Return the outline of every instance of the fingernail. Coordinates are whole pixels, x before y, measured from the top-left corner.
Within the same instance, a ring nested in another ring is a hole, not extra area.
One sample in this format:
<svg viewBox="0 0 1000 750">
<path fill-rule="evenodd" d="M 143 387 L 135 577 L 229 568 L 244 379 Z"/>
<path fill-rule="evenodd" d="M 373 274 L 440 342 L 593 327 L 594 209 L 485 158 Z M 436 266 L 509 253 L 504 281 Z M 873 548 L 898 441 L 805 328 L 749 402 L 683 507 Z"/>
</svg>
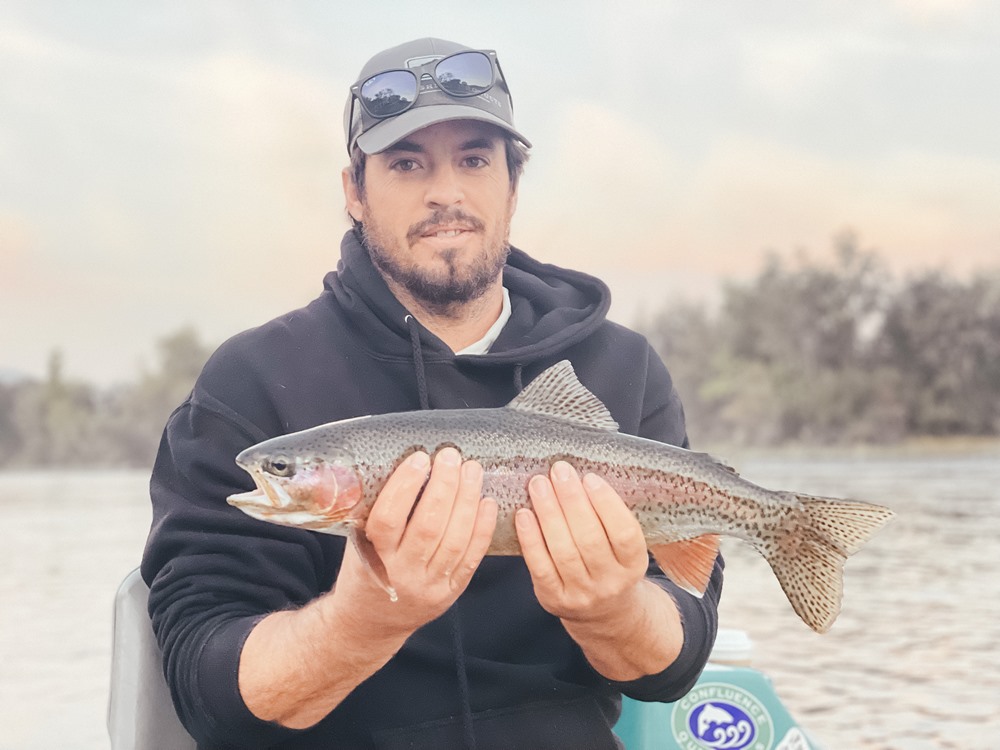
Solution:
<svg viewBox="0 0 1000 750">
<path fill-rule="evenodd" d="M 593 490 L 601 488 L 604 483 L 603 479 L 597 475 L 592 473 L 587 473 L 583 478 L 583 483 L 586 489 Z"/>
<path fill-rule="evenodd" d="M 516 525 L 522 528 L 530 528 L 532 523 L 531 518 L 531 512 L 525 509 L 519 509 L 515 515 L 515 519 Z"/>
<path fill-rule="evenodd" d="M 430 460 L 428 454 L 422 451 L 418 451 L 410 456 L 409 461 L 412 467 L 418 470 L 424 471 L 430 466 Z"/>
<path fill-rule="evenodd" d="M 461 462 L 461 457 L 458 451 L 454 448 L 449 446 L 441 449 L 437 457 L 443 464 L 451 466 L 456 466 Z"/>
<path fill-rule="evenodd" d="M 548 494 L 549 490 L 549 484 L 546 478 L 537 474 L 530 479 L 529 486 L 530 490 L 537 496 L 544 496 Z"/>
<path fill-rule="evenodd" d="M 499 509 L 499 504 L 493 497 L 486 497 L 481 500 L 480 508 L 480 512 L 484 513 L 489 516 L 497 516 Z"/>
<path fill-rule="evenodd" d="M 573 474 L 573 470 L 571 466 L 564 461 L 557 461 L 552 467 L 552 471 L 555 478 L 561 481 L 569 480 Z"/>
</svg>

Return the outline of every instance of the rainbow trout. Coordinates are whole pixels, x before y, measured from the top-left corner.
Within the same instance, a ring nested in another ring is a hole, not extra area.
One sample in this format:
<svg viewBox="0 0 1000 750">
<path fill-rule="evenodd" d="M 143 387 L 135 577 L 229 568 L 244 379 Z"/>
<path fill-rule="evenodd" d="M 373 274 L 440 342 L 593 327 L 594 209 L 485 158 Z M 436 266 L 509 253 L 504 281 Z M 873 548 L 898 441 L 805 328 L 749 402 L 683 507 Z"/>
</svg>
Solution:
<svg viewBox="0 0 1000 750">
<path fill-rule="evenodd" d="M 602 475 L 624 500 L 641 524 L 650 552 L 671 581 L 700 596 L 706 590 L 718 550 L 719 534 L 735 537 L 750 543 L 767 559 L 797 615 L 818 633 L 828 630 L 840 611 L 845 560 L 894 515 L 889 509 L 867 503 L 768 490 L 751 483 L 709 455 L 622 433 L 603 403 L 580 383 L 568 361 L 562 361 L 542 373 L 505 407 L 395 413 L 349 419 L 266 440 L 241 452 L 235 461 L 252 476 L 258 489 L 229 497 L 228 502 L 256 519 L 350 538 L 375 577 L 392 598 L 396 598 L 385 569 L 363 531 L 368 512 L 393 469 L 415 450 L 432 453 L 451 444 L 467 459 L 476 459 L 484 468 L 483 495 L 495 498 L 500 508 L 489 555 L 519 555 L 520 549 L 514 526 L 515 510 L 530 505 L 526 487 L 532 475 L 547 474 L 552 463 L 563 458 L 580 471 Z"/>
</svg>

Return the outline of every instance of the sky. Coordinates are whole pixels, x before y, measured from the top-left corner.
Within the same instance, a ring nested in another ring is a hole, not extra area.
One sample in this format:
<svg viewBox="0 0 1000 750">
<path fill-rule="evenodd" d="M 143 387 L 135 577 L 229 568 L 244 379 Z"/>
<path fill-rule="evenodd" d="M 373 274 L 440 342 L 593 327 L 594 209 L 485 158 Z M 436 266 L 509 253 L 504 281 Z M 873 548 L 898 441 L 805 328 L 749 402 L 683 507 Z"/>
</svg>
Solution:
<svg viewBox="0 0 1000 750">
<path fill-rule="evenodd" d="M 411 38 L 436 36 L 497 51 L 514 96 L 516 125 L 533 142 L 511 241 L 539 259 L 604 277 L 613 291 L 612 317 L 626 324 L 677 299 L 711 299 L 723 282 L 752 278 L 767 251 L 825 256 L 838 232 L 852 230 L 902 275 L 936 267 L 958 275 L 1000 265 L 1000 5 L 992 0 L 776 0 L 504 2 L 285 2 L 274 0 L 87 1 L 9 0 L 0 5 L 0 374 L 44 375 L 51 352 L 61 351 L 67 376 L 101 385 L 132 380 L 142 369 L 155 367 L 155 341 L 191 324 L 212 344 L 311 300 L 336 262 L 346 222 L 340 172 L 347 161 L 342 125 L 347 90 L 370 55 Z"/>
</svg>

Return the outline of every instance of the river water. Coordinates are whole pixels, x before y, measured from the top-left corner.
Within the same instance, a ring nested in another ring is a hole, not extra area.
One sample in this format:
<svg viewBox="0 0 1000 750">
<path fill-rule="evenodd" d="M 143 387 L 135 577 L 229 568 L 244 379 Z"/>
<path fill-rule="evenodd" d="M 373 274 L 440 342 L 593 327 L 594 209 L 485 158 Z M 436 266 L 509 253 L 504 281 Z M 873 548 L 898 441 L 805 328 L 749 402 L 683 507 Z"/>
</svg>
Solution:
<svg viewBox="0 0 1000 750">
<path fill-rule="evenodd" d="M 721 614 L 722 626 L 746 630 L 755 644 L 753 664 L 771 677 L 779 697 L 824 750 L 937 750 L 1000 747 L 1000 527 L 1000 456 L 981 451 L 971 455 L 728 456 L 746 478 L 766 486 L 880 502 L 894 508 L 898 517 L 847 564 L 843 612 L 829 634 L 815 635 L 794 616 L 766 563 L 748 548 L 726 539 L 727 573 Z M 125 574 L 138 563 L 150 518 L 144 474 L 132 472 L 0 474 L 0 750 L 90 749 L 108 747 L 105 723 L 110 670 L 111 614 L 114 591 Z"/>
</svg>

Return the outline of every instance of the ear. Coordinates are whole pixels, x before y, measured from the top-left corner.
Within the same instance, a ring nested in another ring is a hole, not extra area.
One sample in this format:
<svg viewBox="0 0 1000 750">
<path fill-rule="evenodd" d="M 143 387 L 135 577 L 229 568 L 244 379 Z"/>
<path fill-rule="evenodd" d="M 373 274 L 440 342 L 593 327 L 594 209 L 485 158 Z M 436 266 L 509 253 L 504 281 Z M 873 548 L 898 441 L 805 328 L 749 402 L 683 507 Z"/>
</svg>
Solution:
<svg viewBox="0 0 1000 750">
<path fill-rule="evenodd" d="M 512 219 L 516 210 L 518 201 L 518 190 L 516 185 L 511 191 L 508 207 L 508 222 Z"/>
<path fill-rule="evenodd" d="M 363 204 L 357 190 L 357 187 L 353 181 L 350 167 L 345 167 L 342 171 L 342 179 L 347 211 L 351 217 L 357 221 L 363 221 Z"/>
</svg>

